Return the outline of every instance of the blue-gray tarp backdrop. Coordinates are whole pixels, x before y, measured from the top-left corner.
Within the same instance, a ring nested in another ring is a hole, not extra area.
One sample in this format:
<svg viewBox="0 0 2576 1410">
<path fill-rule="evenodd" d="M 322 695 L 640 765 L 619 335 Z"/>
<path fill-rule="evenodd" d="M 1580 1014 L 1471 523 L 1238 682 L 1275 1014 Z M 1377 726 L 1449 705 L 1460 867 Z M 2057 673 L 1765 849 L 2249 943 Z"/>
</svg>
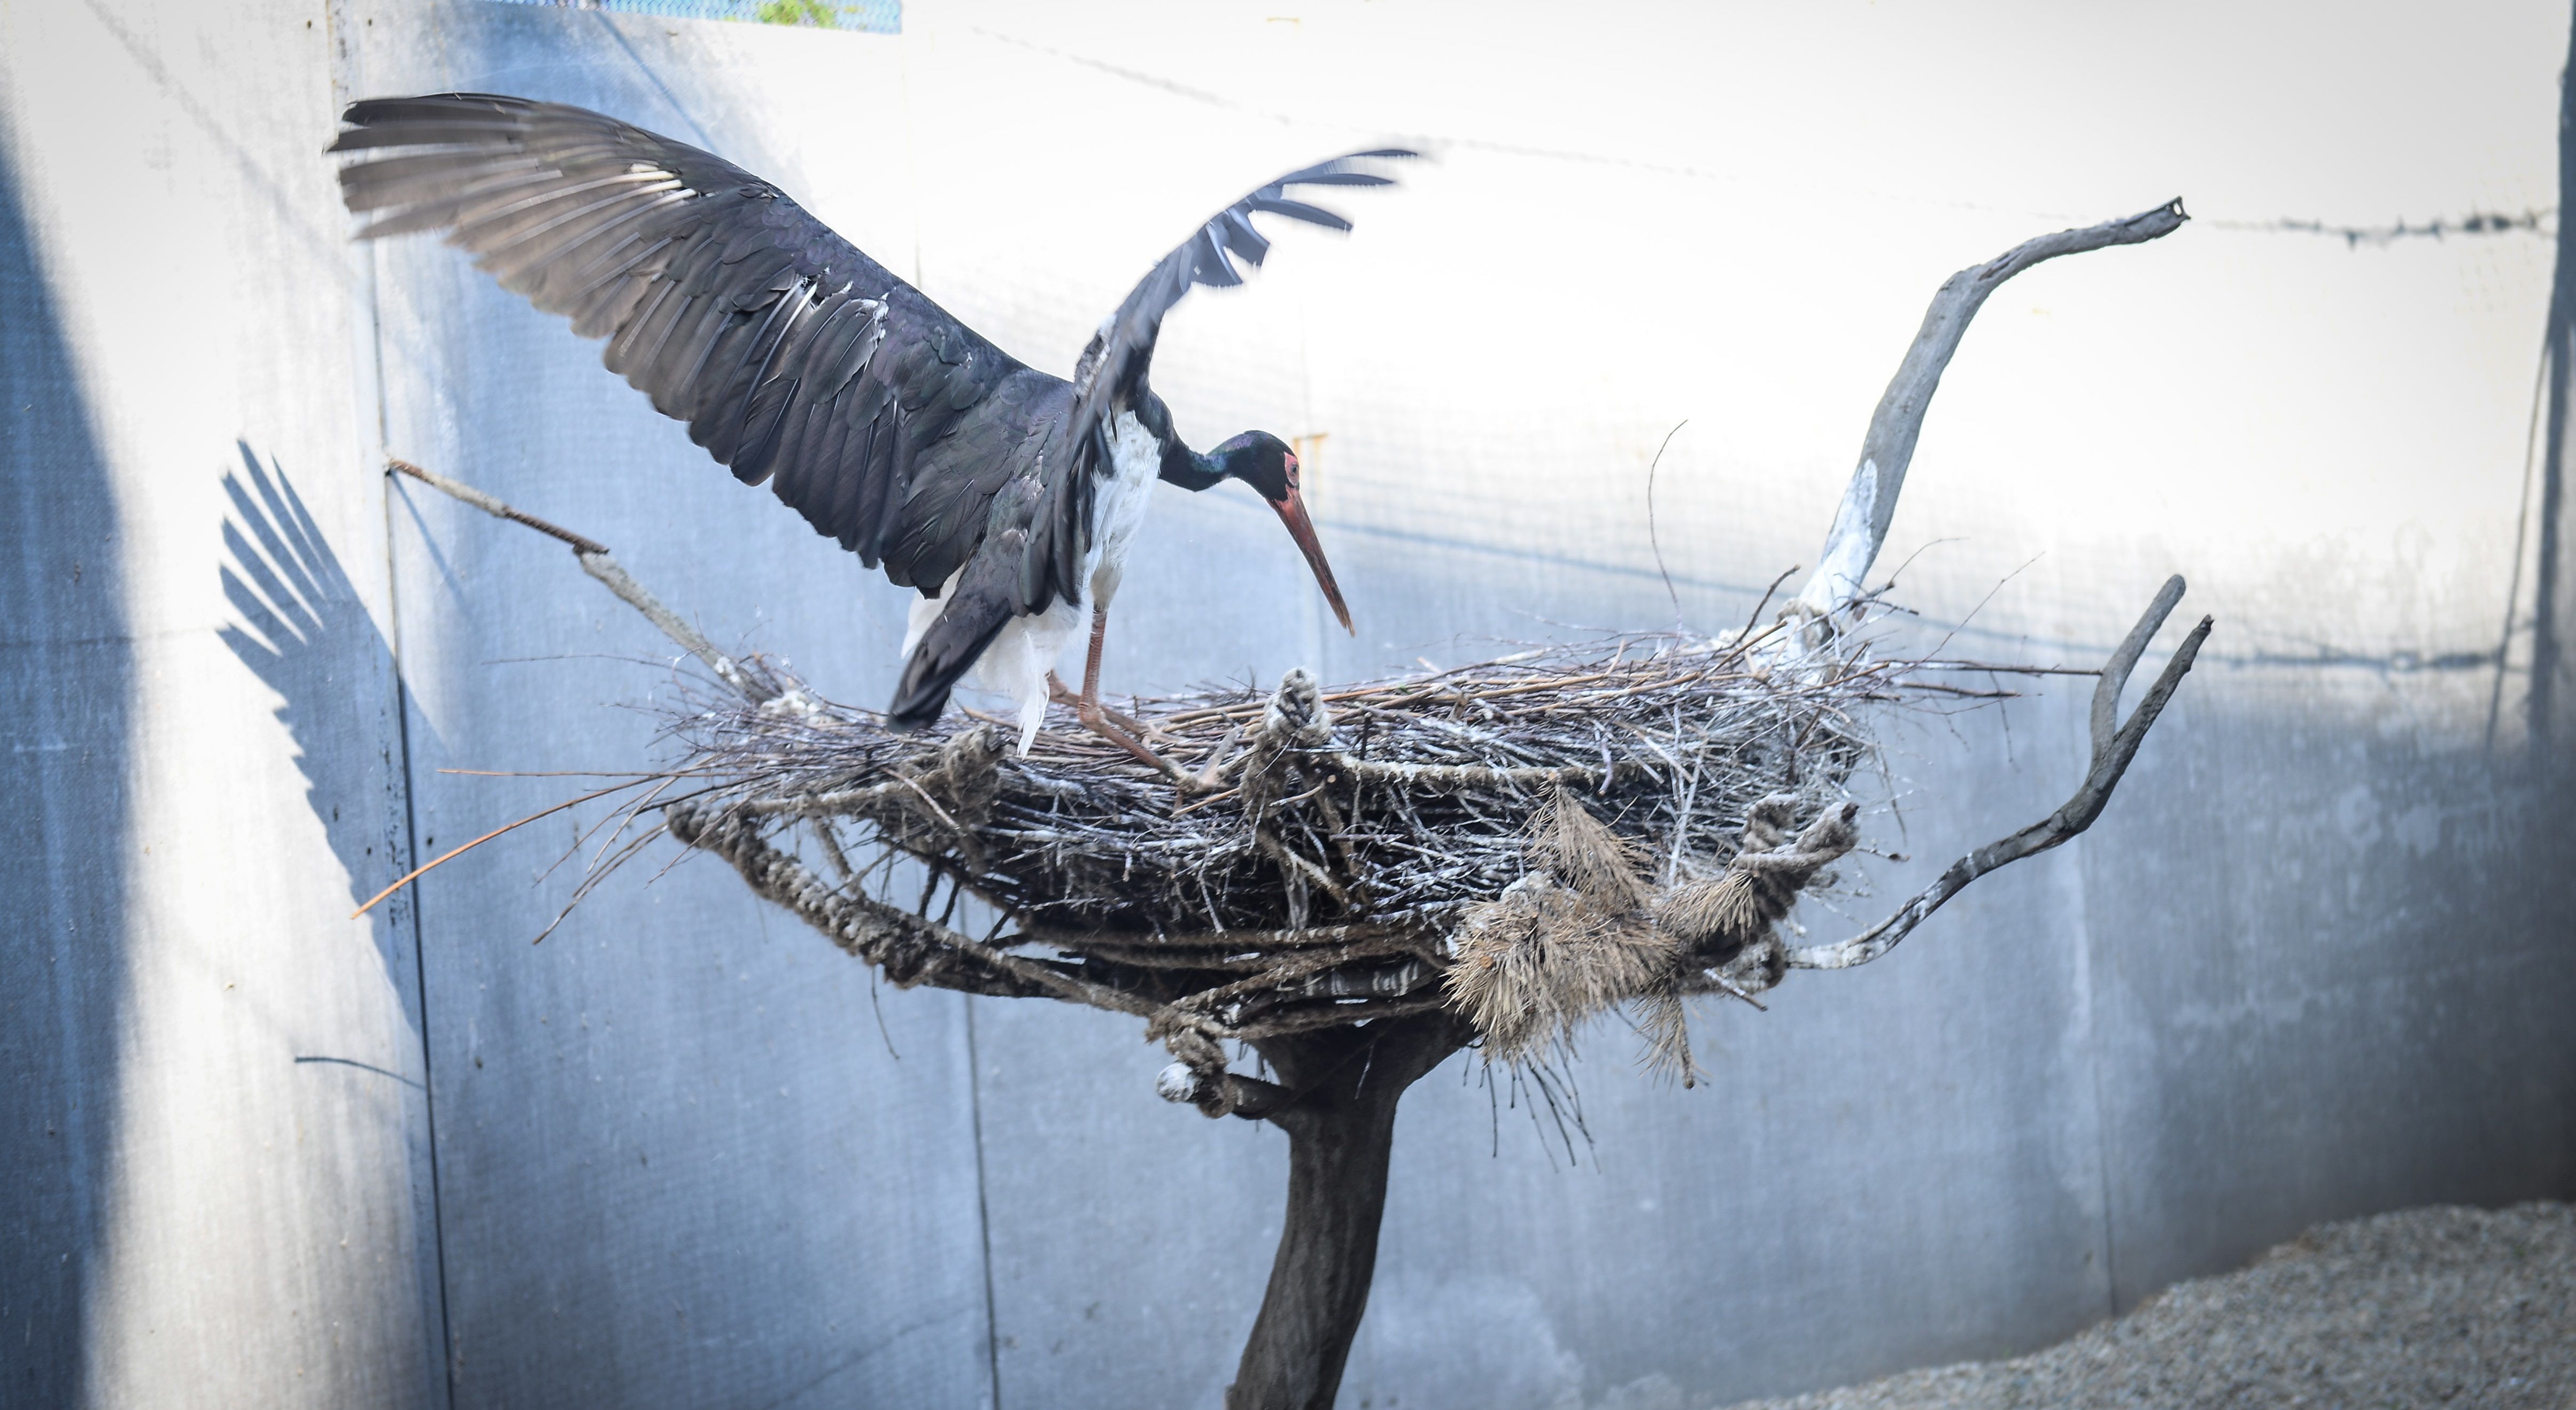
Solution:
<svg viewBox="0 0 2576 1410">
<path fill-rule="evenodd" d="M 1062 372 L 1134 277 L 1206 211 L 1292 164 L 1397 138 L 1433 152 L 1402 192 L 1350 196 L 1355 235 L 1289 234 L 1251 288 L 1192 299 L 1168 330 L 1154 379 L 1198 445 L 1251 426 L 1306 439 L 1310 492 L 1361 634 L 1334 634 L 1287 540 L 1244 492 L 1162 492 L 1109 639 L 1113 693 L 1310 666 L 1347 678 L 1593 625 L 1726 627 L 1820 541 L 1869 412 L 1940 278 L 2032 234 L 2187 197 L 2202 219 L 2167 240 L 2046 265 L 1988 305 L 1933 410 L 1886 561 L 1965 655 L 2091 665 L 2172 570 L 2221 633 L 2091 835 L 1978 885 L 1885 962 L 1698 1015 L 1704 1089 L 1659 1088 L 1605 1024 L 1578 1073 L 1592 1140 L 1569 1164 L 1459 1057 L 1406 1102 L 1375 1292 L 1344 1405 L 1699 1405 L 2035 1347 L 2321 1220 L 2419 1203 L 2566 1196 L 2576 1175 L 2576 988 L 2561 721 L 2529 714 L 2535 591 L 2557 591 L 2555 456 L 2525 472 L 2553 244 L 2537 233 L 2353 241 L 2286 228 L 2554 207 L 2563 4 L 2381 20 L 2305 3 L 2090 16 L 1964 0 L 1919 14 L 1837 2 L 1765 13 L 1687 6 L 905 4 L 899 33 L 830 32 L 466 0 L 74 0 L 0 5 L 0 384 L 6 395 L 0 889 L 12 936 L 0 955 L 0 1398 L 29 1405 L 1215 1406 L 1261 1291 L 1285 1178 L 1281 1138 L 1153 1099 L 1161 1052 L 1101 1013 L 890 989 L 709 864 L 650 855 L 532 947 L 578 877 L 571 815 L 486 845 L 362 921 L 348 911 L 411 865 L 584 785 L 492 772 L 629 769 L 651 759 L 670 649 L 551 544 L 379 473 L 397 454 L 590 534 L 722 643 L 781 652 L 827 694 L 877 704 L 894 680 L 904 597 L 712 465 L 569 334 L 428 238 L 355 248 L 323 149 L 353 96 L 490 89 L 599 106 L 762 171 L 1019 357 Z M 1820 937 L 1870 919 L 1957 854 L 2056 805 L 2081 770 L 2083 681 L 1999 709 L 1897 724 L 1869 817 L 1868 895 L 1798 917 Z"/>
</svg>

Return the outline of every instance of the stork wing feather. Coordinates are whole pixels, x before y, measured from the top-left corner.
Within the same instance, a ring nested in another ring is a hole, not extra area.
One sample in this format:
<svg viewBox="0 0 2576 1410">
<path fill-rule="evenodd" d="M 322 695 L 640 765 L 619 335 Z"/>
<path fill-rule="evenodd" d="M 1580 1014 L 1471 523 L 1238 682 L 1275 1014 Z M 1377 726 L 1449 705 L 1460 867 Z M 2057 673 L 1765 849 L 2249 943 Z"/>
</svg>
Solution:
<svg viewBox="0 0 2576 1410">
<path fill-rule="evenodd" d="M 1230 287 L 1244 282 L 1235 257 L 1260 267 L 1271 246 L 1252 224 L 1253 214 L 1266 213 L 1345 232 L 1353 227 L 1339 214 L 1286 196 L 1288 188 L 1300 186 L 1386 186 L 1394 179 L 1368 169 L 1370 161 L 1417 158 L 1416 151 L 1388 148 L 1353 152 L 1276 178 L 1218 212 L 1149 271 L 1089 342 L 1078 365 L 1068 443 L 1074 449 L 1070 492 L 1054 496 L 1027 561 L 1070 575 L 1083 556 L 1090 528 L 1086 488 L 1109 469 L 1108 432 L 1114 417 L 1144 399 L 1146 377 L 1163 317 L 1195 286 Z M 1067 575 L 1055 588 L 1078 600 L 1078 586 Z"/>
<path fill-rule="evenodd" d="M 1016 450 L 1033 409 L 1062 399 L 1065 383 L 1023 367 L 813 217 L 772 185 L 712 154 L 584 109 L 497 95 L 449 94 L 356 102 L 332 151 L 368 154 L 340 171 L 346 205 L 373 218 L 362 237 L 441 229 L 506 287 L 607 343 L 604 359 L 746 484 L 763 483 L 820 531 L 900 583 L 936 591 L 986 534 L 986 505 L 1009 476 L 967 461 Z M 1055 580 L 1072 573 L 1047 563 L 1022 576 Z"/>
</svg>

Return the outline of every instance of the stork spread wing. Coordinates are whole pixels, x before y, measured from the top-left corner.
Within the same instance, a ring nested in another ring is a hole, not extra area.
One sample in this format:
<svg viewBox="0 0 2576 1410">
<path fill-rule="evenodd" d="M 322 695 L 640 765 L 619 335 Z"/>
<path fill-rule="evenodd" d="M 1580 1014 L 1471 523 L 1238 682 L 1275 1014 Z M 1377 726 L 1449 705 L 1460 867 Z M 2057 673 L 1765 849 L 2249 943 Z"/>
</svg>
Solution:
<svg viewBox="0 0 2576 1410">
<path fill-rule="evenodd" d="M 405 151 L 347 164 L 340 175 L 349 208 L 376 216 L 362 237 L 442 229 L 503 284 L 588 336 L 609 338 L 604 360 L 748 485 L 769 479 L 778 498 L 898 583 L 936 591 L 984 537 L 987 504 L 1037 447 L 1024 444 L 1034 409 L 1065 397 L 1063 381 L 1027 369 L 871 259 L 767 182 L 709 153 L 583 109 L 498 95 L 451 94 L 356 102 L 332 152 Z M 1022 580 L 1056 579 L 1055 564 L 1029 563 Z"/>
<path fill-rule="evenodd" d="M 1090 488 L 1109 467 L 1108 435 L 1113 419 L 1140 400 L 1163 317 L 1195 286 L 1230 287 L 1245 282 L 1229 254 L 1259 267 L 1271 244 L 1251 223 L 1253 214 L 1268 213 L 1340 231 L 1350 231 L 1352 223 L 1335 212 L 1287 197 L 1288 188 L 1300 186 L 1385 186 L 1394 179 L 1366 169 L 1372 160 L 1416 158 L 1417 151 L 1390 148 L 1356 151 L 1282 176 L 1252 191 L 1216 214 L 1151 269 L 1092 338 L 1078 364 L 1069 440 L 1074 449 L 1076 472 L 1058 500 L 1063 511 L 1045 518 L 1031 561 L 1079 562 L 1085 545 L 1079 537 L 1059 543 L 1048 536 L 1088 534 Z"/>
</svg>

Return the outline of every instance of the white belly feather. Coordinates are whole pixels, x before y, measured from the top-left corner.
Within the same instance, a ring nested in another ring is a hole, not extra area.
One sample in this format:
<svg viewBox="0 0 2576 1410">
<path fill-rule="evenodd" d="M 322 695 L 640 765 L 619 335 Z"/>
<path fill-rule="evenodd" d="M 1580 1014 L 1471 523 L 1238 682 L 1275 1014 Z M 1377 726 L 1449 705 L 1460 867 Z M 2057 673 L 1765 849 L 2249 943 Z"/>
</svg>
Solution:
<svg viewBox="0 0 2576 1410">
<path fill-rule="evenodd" d="M 1116 595 L 1133 535 L 1145 517 L 1159 473 L 1159 445 L 1131 414 L 1121 414 L 1111 428 L 1112 475 L 1100 483 L 1095 496 L 1091 541 L 1082 568 L 1091 610 L 1105 610 Z M 1059 599 L 1041 614 L 1014 617 L 964 676 L 963 684 L 1010 698 L 1018 705 L 1021 755 L 1030 750 L 1050 697 L 1047 677 L 1084 626 L 1085 608 Z M 942 586 L 938 598 L 912 600 L 902 653 L 907 659 L 943 612 L 963 567 Z"/>
</svg>

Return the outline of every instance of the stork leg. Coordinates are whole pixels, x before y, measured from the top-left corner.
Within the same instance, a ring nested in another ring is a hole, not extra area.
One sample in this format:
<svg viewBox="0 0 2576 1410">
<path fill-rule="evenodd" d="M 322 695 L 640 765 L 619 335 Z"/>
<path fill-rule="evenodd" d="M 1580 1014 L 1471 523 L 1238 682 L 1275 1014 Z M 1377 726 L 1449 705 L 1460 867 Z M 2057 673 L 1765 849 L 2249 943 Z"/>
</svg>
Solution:
<svg viewBox="0 0 2576 1410">
<path fill-rule="evenodd" d="M 1135 737 L 1146 733 L 1145 727 L 1131 717 L 1101 705 L 1098 694 L 1107 616 L 1105 608 L 1094 606 L 1083 690 L 1077 695 L 1050 673 L 1050 688 L 1055 701 L 1072 706 L 1083 724 L 1165 775 L 1179 781 L 1188 781 L 1189 775 L 1151 751 Z"/>
</svg>

